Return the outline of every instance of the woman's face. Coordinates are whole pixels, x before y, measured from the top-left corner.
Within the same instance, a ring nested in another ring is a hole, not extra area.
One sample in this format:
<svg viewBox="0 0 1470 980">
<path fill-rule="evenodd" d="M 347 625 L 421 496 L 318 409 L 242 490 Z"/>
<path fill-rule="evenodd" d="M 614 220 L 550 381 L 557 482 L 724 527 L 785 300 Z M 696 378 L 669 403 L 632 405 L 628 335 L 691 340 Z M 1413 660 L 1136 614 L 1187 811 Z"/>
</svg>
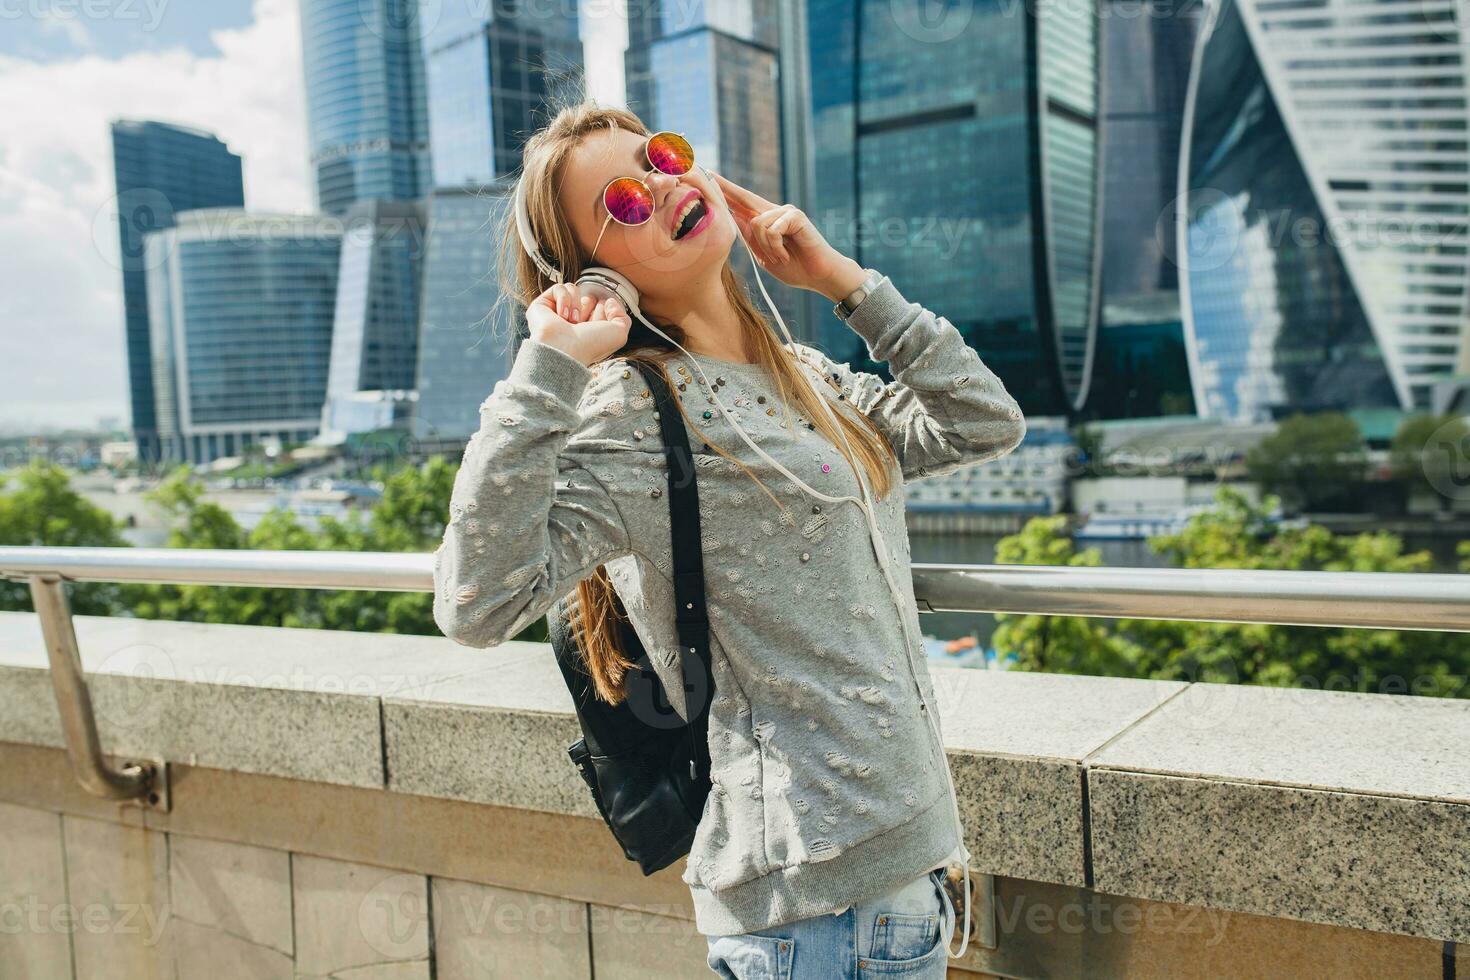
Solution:
<svg viewBox="0 0 1470 980">
<path fill-rule="evenodd" d="M 558 201 L 584 251 L 597 247 L 589 264 L 611 268 L 627 277 L 645 298 L 673 295 L 693 281 L 718 274 L 739 232 L 733 218 L 721 202 L 720 191 L 697 165 L 686 175 L 675 178 L 651 169 L 644 153 L 645 137 L 620 128 L 589 134 L 565 161 Z M 616 177 L 641 178 L 652 191 L 655 209 L 650 220 L 638 226 L 626 226 L 610 220 L 602 198 L 603 188 Z M 681 221 L 689 204 L 693 202 L 698 220 Z"/>
</svg>

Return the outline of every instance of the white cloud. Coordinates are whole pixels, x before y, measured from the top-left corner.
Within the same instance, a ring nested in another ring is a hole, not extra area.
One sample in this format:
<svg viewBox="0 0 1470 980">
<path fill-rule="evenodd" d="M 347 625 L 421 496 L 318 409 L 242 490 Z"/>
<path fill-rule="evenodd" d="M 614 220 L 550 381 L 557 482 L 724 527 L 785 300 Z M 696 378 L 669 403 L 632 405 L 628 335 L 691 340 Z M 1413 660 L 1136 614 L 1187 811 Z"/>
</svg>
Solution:
<svg viewBox="0 0 1470 980">
<path fill-rule="evenodd" d="M 628 42 L 627 4 L 600 0 L 582 0 L 579 11 L 579 31 L 583 44 L 587 92 L 589 96 L 606 105 L 626 106 L 624 67 L 624 54 Z"/>
<path fill-rule="evenodd" d="M 115 194 L 109 125 L 116 117 L 155 119 L 210 130 L 244 159 L 246 204 L 253 210 L 309 211 L 312 206 L 297 9 L 294 0 L 255 0 L 253 24 L 211 33 L 220 54 L 200 57 L 180 48 L 133 53 L 115 60 L 89 55 L 44 64 L 0 56 L 0 115 L 7 123 L 0 149 L 0 289 L 0 424 L 7 428 L 93 424 L 99 415 L 128 416 L 121 279 L 115 234 L 94 245 L 93 223 Z"/>
<path fill-rule="evenodd" d="M 75 17 L 60 15 L 58 11 L 48 8 L 37 12 L 37 22 L 43 33 L 62 34 L 76 48 L 86 50 L 94 47 L 93 39 L 85 24 Z"/>
</svg>

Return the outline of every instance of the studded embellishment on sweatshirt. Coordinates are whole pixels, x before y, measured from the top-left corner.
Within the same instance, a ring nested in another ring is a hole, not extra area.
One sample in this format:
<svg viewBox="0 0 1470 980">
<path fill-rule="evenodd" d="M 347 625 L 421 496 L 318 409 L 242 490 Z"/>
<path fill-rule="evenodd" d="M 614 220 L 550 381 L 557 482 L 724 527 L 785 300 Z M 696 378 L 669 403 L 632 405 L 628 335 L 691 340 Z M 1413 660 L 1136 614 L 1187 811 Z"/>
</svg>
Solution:
<svg viewBox="0 0 1470 980">
<path fill-rule="evenodd" d="M 946 780 L 918 701 L 929 689 L 924 659 L 909 652 L 917 619 L 888 588 L 874 553 L 904 559 L 893 568 L 906 571 L 902 495 L 877 501 L 878 549 L 858 505 L 816 498 L 754 453 L 732 424 L 806 483 L 832 495 L 857 494 L 856 474 L 797 403 L 782 404 L 779 389 L 762 371 L 704 365 L 714 389 L 677 354 L 669 365 L 698 473 L 706 594 L 716 677 L 708 737 L 716 780 L 684 874 L 694 889 L 696 924 L 738 922 L 748 932 L 773 908 L 791 907 L 805 862 L 839 860 L 849 847 L 919 819 L 925 857 L 949 846 L 950 822 L 943 808 L 926 809 L 944 793 Z M 604 566 L 666 685 L 677 684 L 667 468 L 655 402 L 640 369 L 617 357 L 589 372 L 546 345 L 527 341 L 485 405 L 455 481 L 444 543 L 434 557 L 434 618 L 446 633 L 469 646 L 495 646 L 541 617 L 584 576 Z M 952 326 L 882 285 L 848 323 L 863 335 L 875 362 L 886 359 L 896 382 L 858 373 L 799 343 L 791 348 L 836 412 L 864 411 L 893 448 L 904 478 L 971 465 L 1005 453 L 1024 430 L 1013 402 Z M 862 881 L 870 869 L 834 867 L 825 873 Z"/>
</svg>

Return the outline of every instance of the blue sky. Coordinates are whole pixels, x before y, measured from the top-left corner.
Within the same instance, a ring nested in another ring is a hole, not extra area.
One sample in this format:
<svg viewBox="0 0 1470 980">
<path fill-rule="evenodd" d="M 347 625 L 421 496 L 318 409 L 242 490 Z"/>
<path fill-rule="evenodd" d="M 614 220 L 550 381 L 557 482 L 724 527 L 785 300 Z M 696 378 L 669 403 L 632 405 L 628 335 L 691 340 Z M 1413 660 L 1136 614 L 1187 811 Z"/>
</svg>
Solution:
<svg viewBox="0 0 1470 980">
<path fill-rule="evenodd" d="M 210 130 L 244 159 L 246 205 L 253 211 L 309 212 L 314 206 L 307 149 L 297 0 L 12 0 L 0 6 L 0 200 L 0 352 L 0 432 L 33 432 L 65 426 L 89 427 L 106 416 L 128 422 L 121 277 L 118 264 L 109 124 L 116 118 L 149 118 Z M 602 19 L 588 29 L 589 83 L 594 95 L 613 102 L 621 99 L 621 28 Z"/>
<path fill-rule="evenodd" d="M 251 0 L 214 0 L 179 3 L 165 0 L 25 0 L 0 7 L 0 23 L 11 21 L 0 33 L 0 54 L 44 62 L 90 53 L 113 59 L 136 51 L 181 48 L 197 56 L 220 55 L 209 36 L 212 29 L 245 27 L 252 22 Z"/>
</svg>

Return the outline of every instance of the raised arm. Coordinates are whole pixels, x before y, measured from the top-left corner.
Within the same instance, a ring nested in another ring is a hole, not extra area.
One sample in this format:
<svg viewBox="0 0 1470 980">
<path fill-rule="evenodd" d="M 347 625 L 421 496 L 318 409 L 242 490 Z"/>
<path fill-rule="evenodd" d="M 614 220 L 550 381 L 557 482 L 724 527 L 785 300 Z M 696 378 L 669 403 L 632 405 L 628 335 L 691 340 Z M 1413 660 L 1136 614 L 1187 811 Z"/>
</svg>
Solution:
<svg viewBox="0 0 1470 980">
<path fill-rule="evenodd" d="M 434 561 L 434 620 L 445 635 L 465 646 L 492 647 L 512 638 L 547 611 L 599 565 L 631 551 L 629 535 L 616 503 L 588 467 L 597 455 L 567 450 L 568 441 L 583 419 L 578 407 L 594 371 L 554 346 L 526 338 L 509 373 L 480 407 L 481 426 L 468 443 L 452 492 L 449 522 Z"/>
<path fill-rule="evenodd" d="M 869 417 L 892 443 L 905 480 L 934 476 L 1003 456 L 1021 443 L 1027 428 L 1018 403 L 949 320 L 905 299 L 887 278 L 858 304 L 846 322 L 865 342 L 873 361 L 887 361 L 895 380 L 886 383 L 877 375 L 855 371 L 806 345 L 796 344 L 796 353 L 826 375 L 853 405 Z"/>
</svg>

